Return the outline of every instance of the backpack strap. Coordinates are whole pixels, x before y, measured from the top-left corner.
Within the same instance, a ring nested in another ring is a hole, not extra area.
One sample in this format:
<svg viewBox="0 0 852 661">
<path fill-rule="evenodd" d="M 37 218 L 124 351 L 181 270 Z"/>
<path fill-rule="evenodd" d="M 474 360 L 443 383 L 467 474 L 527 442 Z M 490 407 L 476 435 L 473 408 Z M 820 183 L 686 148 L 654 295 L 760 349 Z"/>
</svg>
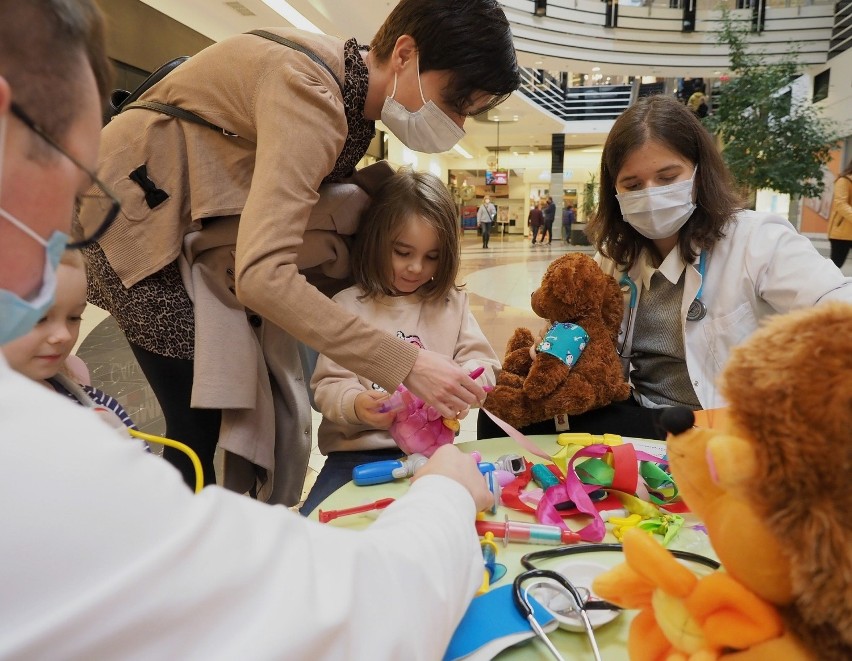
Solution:
<svg viewBox="0 0 852 661">
<path fill-rule="evenodd" d="M 141 101 L 137 101 L 127 105 L 121 110 L 140 109 L 145 109 L 158 112 L 186 121 L 207 127 L 230 137 L 234 137 L 237 135 L 209 122 L 196 114 L 177 106 L 157 102 Z"/>
<path fill-rule="evenodd" d="M 143 109 L 155 111 L 174 117 L 178 119 L 207 127 L 229 137 L 238 137 L 237 135 L 204 119 L 198 115 L 192 112 L 174 105 L 151 101 L 134 101 L 130 103 L 124 102 L 116 114 L 131 109 Z M 327 63 L 322 60 L 316 53 L 306 47 L 291 40 L 264 30 L 253 30 L 246 33 L 270 40 L 303 53 L 322 67 L 332 76 L 343 96 L 343 85 Z M 138 98 L 141 94 L 188 58 L 185 57 L 179 61 L 176 59 L 169 63 L 153 74 L 130 95 L 133 99 Z M 160 75 L 156 77 L 166 66 L 170 67 Z"/>
</svg>

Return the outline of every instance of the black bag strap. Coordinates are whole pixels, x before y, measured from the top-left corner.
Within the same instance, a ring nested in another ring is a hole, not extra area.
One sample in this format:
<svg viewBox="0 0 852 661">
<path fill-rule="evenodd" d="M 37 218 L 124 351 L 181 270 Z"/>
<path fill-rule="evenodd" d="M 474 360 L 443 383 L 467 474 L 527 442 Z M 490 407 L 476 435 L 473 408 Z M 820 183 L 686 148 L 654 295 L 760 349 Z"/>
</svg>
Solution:
<svg viewBox="0 0 852 661">
<path fill-rule="evenodd" d="M 185 61 L 189 59 L 189 56 L 179 56 L 164 64 L 151 74 L 132 92 L 126 90 L 120 89 L 113 90 L 110 96 L 110 106 L 111 116 L 118 114 L 128 105 L 137 101 L 139 96 L 163 78 L 174 69 Z"/>
<path fill-rule="evenodd" d="M 138 109 L 146 109 L 162 113 L 182 120 L 201 125 L 222 133 L 233 137 L 235 135 L 220 127 L 207 121 L 196 114 L 177 106 L 156 102 L 142 101 L 138 101 L 126 106 L 123 110 Z"/>
<path fill-rule="evenodd" d="M 204 126 L 230 137 L 237 137 L 235 134 L 206 120 L 194 113 L 174 105 L 151 101 L 135 101 L 139 96 L 189 57 L 184 56 L 171 61 L 163 66 L 150 76 L 119 105 L 116 114 L 131 109 L 147 109 L 171 116 L 181 120 Z M 306 47 L 291 40 L 264 30 L 253 30 L 246 33 L 270 40 L 303 53 L 326 70 L 332 76 L 343 96 L 343 85 L 327 63 L 322 60 L 316 53 Z"/>
</svg>

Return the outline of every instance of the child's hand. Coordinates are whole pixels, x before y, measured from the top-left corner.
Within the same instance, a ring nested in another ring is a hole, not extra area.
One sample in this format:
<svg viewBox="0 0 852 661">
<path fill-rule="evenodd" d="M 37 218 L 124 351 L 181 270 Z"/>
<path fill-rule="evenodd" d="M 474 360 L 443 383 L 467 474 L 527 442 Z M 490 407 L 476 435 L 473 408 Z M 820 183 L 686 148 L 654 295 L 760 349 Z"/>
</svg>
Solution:
<svg viewBox="0 0 852 661">
<path fill-rule="evenodd" d="M 394 419 L 395 411 L 380 412 L 380 407 L 388 398 L 388 393 L 370 390 L 365 390 L 357 395 L 354 402 L 354 406 L 356 415 L 361 422 L 376 429 L 388 430 Z"/>
</svg>

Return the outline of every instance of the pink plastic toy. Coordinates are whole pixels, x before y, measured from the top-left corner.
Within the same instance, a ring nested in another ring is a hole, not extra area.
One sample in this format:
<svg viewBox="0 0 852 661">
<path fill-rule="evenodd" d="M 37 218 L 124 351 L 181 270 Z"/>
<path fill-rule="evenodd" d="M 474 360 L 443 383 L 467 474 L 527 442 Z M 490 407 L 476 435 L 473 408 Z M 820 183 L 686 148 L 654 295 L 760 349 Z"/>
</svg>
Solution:
<svg viewBox="0 0 852 661">
<path fill-rule="evenodd" d="M 427 457 L 431 456 L 440 445 L 452 443 L 458 428 L 458 420 L 444 419 L 439 412 L 408 391 L 401 384 L 390 400 L 397 398 L 400 406 L 389 431 L 397 445 L 407 454 L 419 453 Z"/>
</svg>

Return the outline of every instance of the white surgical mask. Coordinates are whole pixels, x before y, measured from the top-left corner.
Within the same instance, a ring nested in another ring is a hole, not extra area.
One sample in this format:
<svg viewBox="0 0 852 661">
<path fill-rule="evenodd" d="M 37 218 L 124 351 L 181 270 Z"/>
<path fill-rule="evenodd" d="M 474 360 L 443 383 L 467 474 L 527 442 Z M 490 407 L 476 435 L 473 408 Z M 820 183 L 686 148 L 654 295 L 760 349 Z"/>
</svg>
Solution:
<svg viewBox="0 0 852 661">
<path fill-rule="evenodd" d="M 55 272 L 69 237 L 56 229 L 47 242 L 21 221 L 0 207 L 0 219 L 4 219 L 45 247 L 45 264 L 40 291 L 28 301 L 8 290 L 0 289 L 0 345 L 7 343 L 29 332 L 53 305 L 56 286 Z M 2 182 L 2 171 L 5 143 L 6 118 L 0 125 L 0 182 Z"/>
<path fill-rule="evenodd" d="M 424 105 L 417 111 L 411 112 L 394 99 L 398 79 L 395 73 L 394 86 L 391 97 L 386 97 L 381 114 L 382 121 L 394 135 L 412 150 L 424 153 L 439 153 L 447 151 L 457 144 L 464 136 L 465 132 L 431 100 L 427 102 L 423 94 L 419 71 L 419 57 L 417 63 L 418 84 Z"/>
<path fill-rule="evenodd" d="M 694 181 L 697 170 L 697 165 L 690 179 L 668 185 L 627 192 L 616 195 L 624 220 L 645 237 L 649 239 L 663 239 L 674 235 L 683 227 L 696 207 L 693 198 Z"/>
</svg>

